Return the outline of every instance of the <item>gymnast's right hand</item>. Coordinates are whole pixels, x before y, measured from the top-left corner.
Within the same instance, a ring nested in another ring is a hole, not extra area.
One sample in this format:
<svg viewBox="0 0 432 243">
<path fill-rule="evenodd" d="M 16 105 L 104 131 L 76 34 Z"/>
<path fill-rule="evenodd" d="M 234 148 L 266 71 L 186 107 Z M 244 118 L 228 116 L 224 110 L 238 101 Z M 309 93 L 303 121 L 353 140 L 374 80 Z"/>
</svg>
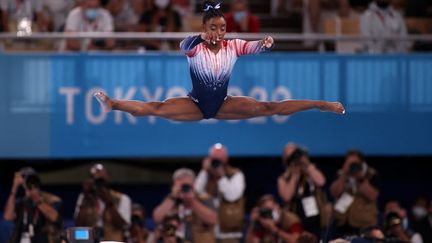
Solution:
<svg viewBox="0 0 432 243">
<path fill-rule="evenodd" d="M 201 34 L 201 38 L 207 42 L 208 44 L 212 44 L 214 45 L 221 40 L 221 39 L 216 32 L 210 31 L 206 32 L 205 32 Z"/>
</svg>

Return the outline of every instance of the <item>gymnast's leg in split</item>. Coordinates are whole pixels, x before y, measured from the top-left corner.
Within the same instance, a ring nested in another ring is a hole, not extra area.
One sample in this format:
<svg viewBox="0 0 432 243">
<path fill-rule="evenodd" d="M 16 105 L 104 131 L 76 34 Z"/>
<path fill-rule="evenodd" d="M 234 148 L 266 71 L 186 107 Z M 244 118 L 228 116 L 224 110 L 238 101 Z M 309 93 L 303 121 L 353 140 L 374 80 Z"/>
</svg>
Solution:
<svg viewBox="0 0 432 243">
<path fill-rule="evenodd" d="M 345 110 L 342 104 L 338 102 L 332 102 L 317 100 L 286 100 L 274 102 L 258 101 L 253 98 L 245 96 L 228 96 L 228 97 L 218 112 L 216 118 L 225 120 L 236 119 L 247 119 L 257 117 L 277 115 L 290 115 L 299 112 L 311 109 L 318 109 L 324 112 L 332 112 L 340 114 L 344 114 Z"/>
<path fill-rule="evenodd" d="M 275 102 L 264 102 L 258 101 L 250 97 L 242 96 L 228 96 L 218 112 L 215 118 L 223 120 L 242 119 L 247 119 L 256 117 L 276 115 L 290 115 L 302 111 L 314 109 L 342 114 L 346 111 L 339 102 L 334 102 L 310 100 L 287 100 Z M 194 102 L 188 97 L 171 98 L 160 102 L 149 102 L 126 100 L 116 100 L 109 97 L 102 92 L 98 92 L 94 95 L 100 103 L 105 111 L 117 110 L 129 113 L 135 116 L 157 116 L 176 121 L 198 121 L 203 119 L 202 112 Z"/>
</svg>

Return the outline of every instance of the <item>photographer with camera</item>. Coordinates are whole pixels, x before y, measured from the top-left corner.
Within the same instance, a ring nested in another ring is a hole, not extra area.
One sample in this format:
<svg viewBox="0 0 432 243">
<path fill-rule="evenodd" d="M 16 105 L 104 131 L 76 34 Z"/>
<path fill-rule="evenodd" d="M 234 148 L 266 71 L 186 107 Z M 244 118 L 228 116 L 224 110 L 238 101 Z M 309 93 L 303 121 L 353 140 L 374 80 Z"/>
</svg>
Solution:
<svg viewBox="0 0 432 243">
<path fill-rule="evenodd" d="M 142 205 L 135 203 L 132 205 L 131 224 L 129 230 L 128 239 L 127 243 L 143 243 L 147 242 L 147 239 L 149 239 L 151 232 L 146 228 L 145 227 L 145 211 Z"/>
<path fill-rule="evenodd" d="M 219 143 L 210 147 L 208 156 L 203 160 L 202 167 L 195 182 L 195 188 L 198 193 L 205 193 L 210 195 L 216 206 L 218 215 L 218 224 L 216 227 L 216 238 L 219 243 L 239 243 L 242 237 L 242 231 L 244 220 L 244 201 L 245 180 L 244 175 L 240 169 L 233 167 L 229 164 L 229 158 L 227 148 Z"/>
<path fill-rule="evenodd" d="M 182 243 L 183 241 L 181 238 L 176 235 L 176 233 L 179 228 L 181 223 L 179 218 L 178 215 L 174 214 L 175 215 L 167 215 L 163 220 L 161 225 L 156 229 L 154 233 L 147 242 L 150 243 Z"/>
<path fill-rule="evenodd" d="M 153 218 L 156 224 L 161 224 L 164 218 L 169 215 L 177 215 L 179 218 L 181 223 L 177 230 L 176 235 L 181 238 L 184 242 L 200 242 L 211 243 L 216 242 L 214 232 L 214 227 L 217 222 L 217 217 L 211 197 L 205 194 L 198 194 L 194 189 L 195 174 L 192 170 L 185 168 L 180 168 L 173 173 L 173 183 L 171 189 L 171 193 L 157 206 L 153 212 Z"/>
<path fill-rule="evenodd" d="M 406 210 L 402 208 L 397 200 L 388 200 L 384 206 L 384 224 L 386 236 L 390 239 L 395 239 L 395 241 L 417 243 L 423 243 L 423 239 L 419 233 L 413 231 L 410 227 L 409 221 L 408 219 Z"/>
<path fill-rule="evenodd" d="M 250 223 L 248 228 L 245 243 L 264 243 L 277 242 L 292 243 L 296 242 L 298 238 L 303 231 L 301 225 L 300 219 L 296 215 L 285 210 L 282 210 L 276 200 L 272 195 L 263 195 L 258 201 L 256 207 L 252 209 L 250 216 Z"/>
<path fill-rule="evenodd" d="M 108 174 L 105 168 L 102 164 L 97 164 L 90 168 L 90 178 L 86 179 L 83 185 L 83 191 L 78 197 L 75 209 L 75 225 L 78 226 L 94 227 L 96 231 L 96 239 L 101 240 L 124 241 L 124 233 L 131 221 L 131 200 L 127 195 L 112 189 L 109 185 L 109 179 Z"/>
<path fill-rule="evenodd" d="M 52 194 L 40 190 L 41 184 L 41 180 L 33 168 L 25 167 L 14 174 L 13 185 L 4 210 L 4 219 L 10 221 L 15 220 L 14 230 L 9 240 L 12 243 L 54 243 L 60 235 L 61 227 L 61 221 L 60 210 L 62 202 L 60 198 Z M 24 196 L 16 198 L 20 188 L 24 189 Z"/>
<path fill-rule="evenodd" d="M 432 242 L 432 205 L 428 198 L 424 196 L 418 196 L 413 202 L 411 209 L 411 214 L 410 221 L 413 231 L 419 232 L 424 242 Z"/>
<path fill-rule="evenodd" d="M 310 160 L 306 150 L 293 143 L 290 143 L 285 146 L 282 158 L 285 169 L 284 173 L 278 178 L 278 189 L 279 195 L 283 200 L 287 209 L 296 214 L 301 220 L 304 229 L 312 233 L 320 239 L 321 229 L 328 225 L 331 212 L 331 206 L 328 202 L 322 190 L 326 180 L 323 174 Z"/>
<path fill-rule="evenodd" d="M 356 150 L 352 150 L 347 153 L 343 167 L 338 173 L 338 177 L 331 186 L 330 190 L 331 194 L 335 200 L 334 209 L 334 215 L 337 226 L 337 231 L 339 235 L 354 234 L 358 234 L 360 229 L 376 225 L 377 223 L 378 210 L 376 204 L 379 193 L 377 172 L 367 164 L 362 153 Z"/>
</svg>

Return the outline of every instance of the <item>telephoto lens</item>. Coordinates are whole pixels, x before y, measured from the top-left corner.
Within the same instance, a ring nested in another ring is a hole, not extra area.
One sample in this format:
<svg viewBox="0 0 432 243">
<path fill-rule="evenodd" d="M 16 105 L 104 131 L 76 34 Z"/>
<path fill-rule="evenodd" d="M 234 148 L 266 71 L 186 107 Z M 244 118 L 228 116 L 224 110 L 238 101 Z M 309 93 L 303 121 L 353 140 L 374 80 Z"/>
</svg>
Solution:
<svg viewBox="0 0 432 243">
<path fill-rule="evenodd" d="M 187 184 L 183 184 L 181 187 L 181 191 L 184 193 L 189 193 L 187 192 L 191 191 L 192 188 L 191 185 Z"/>
</svg>

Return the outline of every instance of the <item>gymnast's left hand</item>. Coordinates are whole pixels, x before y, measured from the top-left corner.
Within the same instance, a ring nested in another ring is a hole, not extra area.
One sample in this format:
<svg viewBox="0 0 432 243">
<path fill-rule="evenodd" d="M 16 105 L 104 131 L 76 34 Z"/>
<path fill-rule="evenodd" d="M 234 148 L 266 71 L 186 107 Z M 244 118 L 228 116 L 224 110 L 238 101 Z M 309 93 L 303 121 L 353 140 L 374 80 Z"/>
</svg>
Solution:
<svg viewBox="0 0 432 243">
<path fill-rule="evenodd" d="M 270 48 L 272 47 L 274 43 L 274 39 L 270 36 L 268 36 L 262 40 L 262 47 L 265 48 Z"/>
</svg>

